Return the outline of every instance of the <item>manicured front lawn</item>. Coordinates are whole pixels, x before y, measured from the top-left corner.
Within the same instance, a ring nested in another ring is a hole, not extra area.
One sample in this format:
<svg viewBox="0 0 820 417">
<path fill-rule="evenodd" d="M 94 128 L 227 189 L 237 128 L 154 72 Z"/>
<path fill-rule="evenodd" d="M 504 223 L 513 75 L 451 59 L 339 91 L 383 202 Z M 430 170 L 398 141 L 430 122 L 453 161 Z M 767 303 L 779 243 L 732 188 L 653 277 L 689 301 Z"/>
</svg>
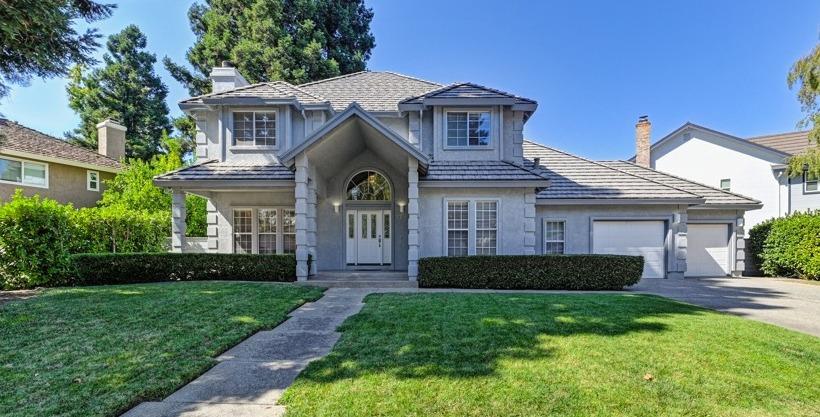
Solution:
<svg viewBox="0 0 820 417">
<path fill-rule="evenodd" d="M 282 402 L 288 407 L 288 417 L 317 416 L 754 416 L 820 416 L 820 339 L 788 330 L 652 296 L 628 295 L 423 294 L 419 295 L 369 295 L 365 309 L 342 325 L 343 336 L 330 355 L 310 365 L 287 391 Z"/>
<path fill-rule="evenodd" d="M 273 327 L 285 319 L 287 313 L 306 301 L 321 297 L 321 291 L 287 284 L 247 283 L 186 282 L 182 283 L 106 286 L 50 290 L 32 299 L 0 305 L 0 416 L 114 416 L 145 400 L 159 400 L 215 364 L 213 357 L 260 329 Z"/>
</svg>

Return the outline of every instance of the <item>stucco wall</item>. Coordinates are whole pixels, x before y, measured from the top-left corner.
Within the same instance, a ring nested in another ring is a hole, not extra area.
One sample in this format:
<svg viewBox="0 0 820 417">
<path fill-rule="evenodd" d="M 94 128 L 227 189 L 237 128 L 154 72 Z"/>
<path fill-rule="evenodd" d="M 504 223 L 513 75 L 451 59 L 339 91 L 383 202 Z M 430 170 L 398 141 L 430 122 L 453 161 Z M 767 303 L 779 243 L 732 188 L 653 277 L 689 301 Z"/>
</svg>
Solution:
<svg viewBox="0 0 820 417">
<path fill-rule="evenodd" d="M 462 199 L 466 200 L 499 199 L 498 228 L 498 236 L 497 249 L 498 254 L 523 254 L 525 244 L 524 221 L 526 216 L 525 207 L 525 196 L 533 191 L 528 189 L 516 188 L 423 188 L 419 188 L 420 223 L 420 257 L 446 256 L 446 242 L 445 238 L 446 228 L 446 206 L 445 199 Z M 470 222 L 472 227 L 475 220 L 471 216 Z M 475 234 L 471 232 L 470 237 L 474 238 Z"/>
<path fill-rule="evenodd" d="M 695 131 L 691 133 L 683 133 L 665 143 L 664 146 L 653 149 L 651 157 L 652 166 L 656 169 L 676 175 L 714 187 L 720 187 L 720 179 L 731 179 L 731 191 L 759 200 L 764 204 L 763 208 L 748 212 L 746 216 L 746 223 L 750 227 L 766 219 L 784 214 L 786 209 L 781 203 L 782 190 L 779 179 L 772 169 L 773 164 L 780 163 L 772 155 L 757 151 L 751 151 L 745 147 L 741 149 L 730 140 L 705 132 Z"/>
<path fill-rule="evenodd" d="M 48 188 L 33 187 L 17 184 L 0 183 L 0 200 L 8 200 L 18 188 L 23 190 L 24 195 L 29 196 L 38 195 L 55 200 L 61 203 L 71 203 L 76 207 L 91 207 L 96 205 L 106 187 L 105 180 L 111 180 L 115 175 L 107 172 L 98 171 L 102 181 L 99 192 L 87 190 L 87 173 L 89 169 L 48 162 Z"/>
<path fill-rule="evenodd" d="M 806 192 L 804 186 L 803 177 L 798 177 L 789 179 L 788 192 L 790 212 L 802 212 L 820 209 L 820 192 Z"/>
</svg>

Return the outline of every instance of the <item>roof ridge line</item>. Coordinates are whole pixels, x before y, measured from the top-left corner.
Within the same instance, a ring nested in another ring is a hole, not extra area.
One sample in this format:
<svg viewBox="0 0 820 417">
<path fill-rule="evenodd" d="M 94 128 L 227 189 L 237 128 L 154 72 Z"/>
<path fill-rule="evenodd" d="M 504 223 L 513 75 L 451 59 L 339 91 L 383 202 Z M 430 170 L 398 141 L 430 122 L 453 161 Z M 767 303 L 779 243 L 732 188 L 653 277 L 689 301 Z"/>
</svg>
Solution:
<svg viewBox="0 0 820 417">
<path fill-rule="evenodd" d="M 43 136 L 47 139 L 58 142 L 65 145 L 70 146 L 83 151 L 91 153 L 102 158 L 108 159 L 115 162 L 120 163 L 119 161 L 88 148 L 72 143 L 65 139 L 61 139 L 53 136 L 49 134 L 30 127 L 9 119 L 3 119 L 21 128 L 22 128 L 33 132 Z M 0 147 L 2 147 L 2 143 L 0 143 Z"/>
<path fill-rule="evenodd" d="M 621 162 L 629 164 L 643 170 L 648 170 L 662 174 L 674 178 L 694 184 L 709 188 L 720 192 L 747 199 L 753 201 L 760 202 L 759 200 L 740 194 L 733 192 L 724 190 L 696 181 L 685 178 L 669 173 L 655 169 L 644 167 L 630 161 L 622 160 L 611 160 L 603 162 Z"/>
<path fill-rule="evenodd" d="M 795 131 L 791 131 L 779 133 L 766 134 L 762 135 L 750 136 L 744 139 L 751 141 L 752 140 L 765 138 L 779 136 L 799 134 L 807 134 L 812 130 L 797 130 Z"/>
<path fill-rule="evenodd" d="M 638 178 L 657 184 L 664 187 L 673 189 L 699 198 L 703 198 L 705 197 L 681 189 L 677 187 L 668 185 L 634 174 L 607 165 L 602 163 L 569 153 L 565 151 L 554 148 L 532 141 L 528 139 L 524 139 L 524 141 L 544 148 L 549 149 L 580 160 L 592 163 L 596 165 L 637 178 Z"/>
</svg>

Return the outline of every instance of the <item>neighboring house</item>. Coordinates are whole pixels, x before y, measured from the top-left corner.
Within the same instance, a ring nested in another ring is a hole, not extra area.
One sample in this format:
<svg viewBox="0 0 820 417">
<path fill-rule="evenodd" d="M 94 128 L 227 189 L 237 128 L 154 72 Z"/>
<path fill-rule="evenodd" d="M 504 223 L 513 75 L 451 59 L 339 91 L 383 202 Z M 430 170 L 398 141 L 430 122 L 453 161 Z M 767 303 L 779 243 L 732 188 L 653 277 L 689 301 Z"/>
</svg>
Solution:
<svg viewBox="0 0 820 417">
<path fill-rule="evenodd" d="M 808 139 L 807 132 L 799 132 L 755 137 L 744 139 L 687 122 L 682 126 L 638 154 L 652 168 L 711 186 L 746 195 L 762 202 L 763 208 L 746 214 L 747 230 L 764 220 L 796 212 L 820 208 L 820 192 L 817 179 L 807 179 L 803 176 L 789 178 L 786 174 L 785 160 L 790 156 L 802 152 L 812 146 Z"/>
<path fill-rule="evenodd" d="M 212 70 L 213 93 L 181 101 L 180 108 L 195 119 L 198 164 L 154 178 L 157 185 L 173 189 L 172 251 L 188 250 L 185 240 L 185 192 L 207 197 L 208 251 L 223 253 L 296 253 L 299 281 L 318 271 L 368 269 L 406 271 L 410 281 L 417 278 L 419 257 L 510 254 L 614 253 L 644 255 L 647 263 L 643 276 L 680 278 L 686 275 L 737 275 L 744 267 L 743 213 L 760 206 L 758 201 L 622 162 L 594 162 L 523 139 L 523 126 L 537 109 L 536 101 L 472 83 L 440 84 L 389 72 L 361 72 L 295 86 L 281 81 L 248 85 L 235 68 L 227 65 Z"/>
<path fill-rule="evenodd" d="M 107 119 L 98 125 L 100 141 L 99 152 L 80 147 L 6 119 L 0 119 L 0 200 L 7 201 L 20 188 L 26 196 L 38 195 L 52 199 L 62 203 L 71 203 L 76 207 L 90 207 L 96 204 L 105 188 L 105 181 L 113 178 L 121 169 L 120 160 L 124 155 L 125 128 Z"/>
</svg>

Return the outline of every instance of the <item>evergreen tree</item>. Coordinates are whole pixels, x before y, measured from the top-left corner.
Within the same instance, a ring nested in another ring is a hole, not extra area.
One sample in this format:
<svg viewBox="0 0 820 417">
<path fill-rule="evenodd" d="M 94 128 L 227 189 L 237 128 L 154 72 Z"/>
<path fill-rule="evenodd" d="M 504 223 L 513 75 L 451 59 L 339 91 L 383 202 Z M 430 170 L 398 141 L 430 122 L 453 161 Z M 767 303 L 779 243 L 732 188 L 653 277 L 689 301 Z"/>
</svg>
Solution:
<svg viewBox="0 0 820 417">
<path fill-rule="evenodd" d="M 791 69 L 788 75 L 787 81 L 790 88 L 799 86 L 797 96 L 806 117 L 798 123 L 798 128 L 804 128 L 809 129 L 809 141 L 820 145 L 820 103 L 818 99 L 820 95 L 820 43 L 806 56 L 798 60 Z M 788 161 L 788 174 L 792 177 L 803 176 L 804 168 L 808 168 L 807 174 L 812 178 L 820 178 L 820 148 L 812 147 L 801 153 L 790 157 Z"/>
<path fill-rule="evenodd" d="M 191 95 L 198 95 L 211 91 L 207 76 L 222 60 L 232 60 L 250 83 L 283 80 L 297 84 L 363 70 L 375 44 L 374 36 L 370 32 L 370 23 L 374 13 L 364 5 L 364 0 L 205 0 L 205 4 L 195 3 L 190 9 L 188 15 L 191 27 L 197 39 L 193 47 L 188 50 L 187 59 L 194 71 L 173 62 L 166 57 L 164 62 L 171 75 L 187 87 Z"/>
<path fill-rule="evenodd" d="M 92 148 L 97 148 L 97 135 L 96 124 L 108 117 L 114 118 L 126 127 L 126 156 L 146 160 L 160 152 L 163 132 L 170 132 L 172 127 L 168 116 L 169 110 L 165 101 L 169 91 L 154 71 L 155 55 L 145 51 L 147 41 L 145 36 L 136 25 L 129 25 L 121 32 L 110 37 L 107 43 L 107 53 L 103 56 L 104 65 L 86 74 L 80 65 L 72 69 L 70 82 L 67 88 L 70 107 L 79 114 L 81 122 L 79 127 L 66 135 L 74 142 Z"/>
<path fill-rule="evenodd" d="M 64 76 L 71 64 L 89 64 L 94 62 L 90 55 L 93 50 L 97 48 L 99 35 L 95 29 L 89 29 L 80 35 L 73 27 L 76 20 L 81 19 L 88 23 L 109 17 L 115 6 L 88 0 L 2 0 L 0 4 L 0 98 L 9 92 L 7 83 L 26 84 L 33 76 L 44 77 Z"/>
</svg>

